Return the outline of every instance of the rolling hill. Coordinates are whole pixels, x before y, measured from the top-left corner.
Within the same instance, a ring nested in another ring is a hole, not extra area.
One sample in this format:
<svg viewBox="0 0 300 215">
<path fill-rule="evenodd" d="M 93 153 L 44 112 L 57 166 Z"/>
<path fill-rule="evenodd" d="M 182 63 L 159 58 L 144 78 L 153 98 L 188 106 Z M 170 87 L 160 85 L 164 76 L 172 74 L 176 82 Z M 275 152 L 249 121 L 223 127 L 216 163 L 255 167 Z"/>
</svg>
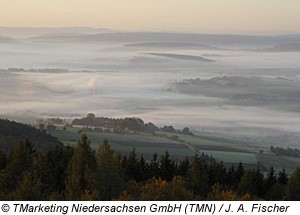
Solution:
<svg viewBox="0 0 300 215">
<path fill-rule="evenodd" d="M 31 142 L 32 142 L 36 149 L 37 149 L 42 152 L 46 152 L 51 148 L 58 146 L 62 146 L 63 144 L 56 138 L 46 133 L 32 127 L 28 125 L 19 123 L 12 121 L 0 119 L 0 150 L 4 152 L 8 152 L 16 145 L 21 141 L 23 141 L 27 139 Z"/>
</svg>

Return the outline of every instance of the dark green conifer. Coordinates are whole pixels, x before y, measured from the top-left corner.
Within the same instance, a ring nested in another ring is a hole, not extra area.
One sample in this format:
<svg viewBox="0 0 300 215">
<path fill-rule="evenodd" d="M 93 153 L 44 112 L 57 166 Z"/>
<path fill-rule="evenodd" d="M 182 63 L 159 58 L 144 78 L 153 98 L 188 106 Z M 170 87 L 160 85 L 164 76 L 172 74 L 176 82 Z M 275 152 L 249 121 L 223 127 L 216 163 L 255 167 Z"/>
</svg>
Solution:
<svg viewBox="0 0 300 215">
<path fill-rule="evenodd" d="M 87 191 L 92 192 L 95 190 L 96 184 L 95 169 L 96 171 L 96 163 L 94 151 L 90 148 L 90 142 L 86 134 L 82 134 L 81 139 L 78 143 L 75 149 L 71 160 L 70 161 L 68 169 L 69 170 L 68 175 L 66 191 L 68 200 L 79 200 L 82 194 Z"/>
<path fill-rule="evenodd" d="M 97 189 L 99 193 L 99 198 L 102 200 L 112 200 L 113 198 L 117 198 L 120 194 L 123 188 L 124 184 L 124 178 L 121 166 L 120 156 L 111 149 L 109 143 L 108 145 L 108 140 L 104 140 L 103 144 L 101 144 L 97 152 L 96 157 L 97 164 L 98 168 L 97 175 Z"/>
<path fill-rule="evenodd" d="M 160 163 L 160 175 L 161 179 L 168 181 L 171 181 L 175 174 L 176 173 L 175 162 L 169 158 L 169 154 L 167 150 L 164 155 L 161 156 Z"/>
<path fill-rule="evenodd" d="M 187 182 L 188 180 L 188 185 L 190 189 L 194 194 L 194 195 L 198 195 L 202 197 L 206 197 L 209 192 L 208 182 L 208 174 L 206 166 L 204 161 L 197 155 L 196 155 L 193 160 L 189 169 L 188 173 L 188 177 Z"/>
</svg>

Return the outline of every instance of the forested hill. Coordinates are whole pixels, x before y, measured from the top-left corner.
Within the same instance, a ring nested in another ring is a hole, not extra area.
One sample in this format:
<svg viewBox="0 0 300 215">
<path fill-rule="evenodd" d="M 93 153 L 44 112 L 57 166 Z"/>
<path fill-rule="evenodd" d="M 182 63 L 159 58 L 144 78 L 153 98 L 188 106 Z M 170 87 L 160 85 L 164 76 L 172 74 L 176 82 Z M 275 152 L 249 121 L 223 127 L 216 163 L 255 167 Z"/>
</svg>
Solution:
<svg viewBox="0 0 300 215">
<path fill-rule="evenodd" d="M 27 139 L 34 144 L 35 148 L 42 152 L 46 152 L 47 151 L 51 148 L 60 145 L 64 145 L 60 142 L 59 142 L 57 138 L 53 137 L 52 136 L 32 127 L 28 125 L 15 122 L 7 120 L 0 119 L 0 151 L 7 152 L 8 152 L 16 145 L 21 141 L 23 141 Z"/>
</svg>

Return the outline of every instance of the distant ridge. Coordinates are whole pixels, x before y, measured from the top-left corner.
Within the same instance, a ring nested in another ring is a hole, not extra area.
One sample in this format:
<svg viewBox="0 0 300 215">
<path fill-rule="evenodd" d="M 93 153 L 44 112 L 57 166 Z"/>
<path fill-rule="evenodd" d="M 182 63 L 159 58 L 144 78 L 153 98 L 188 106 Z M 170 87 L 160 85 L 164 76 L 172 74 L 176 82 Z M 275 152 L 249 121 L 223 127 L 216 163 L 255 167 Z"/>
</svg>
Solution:
<svg viewBox="0 0 300 215">
<path fill-rule="evenodd" d="M 285 43 L 283 44 L 279 44 L 274 46 L 270 48 L 261 49 L 260 51 L 273 52 L 300 52 L 300 43 Z"/>
<path fill-rule="evenodd" d="M 56 41 L 65 42 L 73 42 L 92 43 L 103 42 L 126 43 L 156 43 L 160 42 L 179 43 L 187 43 L 209 44 L 213 46 L 218 45 L 268 45 L 272 46 L 278 44 L 285 43 L 287 40 L 291 43 L 300 43 L 300 35 L 280 35 L 276 36 L 262 35 L 249 35 L 209 34 L 174 33 L 147 32 L 113 32 L 109 33 L 104 33 L 84 35 L 74 36 L 58 36 L 48 37 L 38 36 L 29 39 L 32 41 L 58 42 Z"/>
<path fill-rule="evenodd" d="M 217 47 L 204 44 L 195 43 L 183 42 L 149 42 L 147 43 L 139 43 L 125 44 L 124 47 L 139 47 L 152 48 L 150 47 L 157 48 L 193 48 L 198 49 L 215 50 L 219 50 L 221 49 Z"/>
<path fill-rule="evenodd" d="M 143 53 L 143 54 L 155 56 L 171 58 L 173 59 L 186 60 L 196 61 L 203 62 L 215 62 L 214 60 L 208 59 L 203 57 L 191 55 L 185 55 L 173 54 L 157 53 Z"/>
<path fill-rule="evenodd" d="M 106 28 L 101 28 L 83 27 L 79 26 L 69 27 L 4 27 L 0 26 L 0 35 L 2 35 L 17 38 L 25 38 L 39 36 L 50 34 L 58 35 L 61 34 L 89 34 L 108 33 L 117 32 L 117 31 Z"/>
</svg>

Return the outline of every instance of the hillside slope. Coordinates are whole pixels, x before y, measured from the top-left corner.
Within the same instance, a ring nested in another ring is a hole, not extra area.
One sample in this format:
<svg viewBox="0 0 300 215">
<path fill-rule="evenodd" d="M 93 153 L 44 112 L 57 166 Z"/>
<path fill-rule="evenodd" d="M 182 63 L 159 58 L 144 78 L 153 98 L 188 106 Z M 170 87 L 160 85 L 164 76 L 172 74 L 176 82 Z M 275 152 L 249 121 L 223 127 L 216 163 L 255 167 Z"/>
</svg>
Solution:
<svg viewBox="0 0 300 215">
<path fill-rule="evenodd" d="M 8 152 L 17 144 L 21 141 L 27 139 L 34 144 L 35 148 L 42 152 L 46 152 L 47 151 L 51 148 L 62 144 L 63 143 L 59 142 L 57 138 L 53 137 L 52 136 L 32 127 L 28 125 L 23 124 L 7 120 L 0 119 L 0 150 L 4 152 Z"/>
</svg>

